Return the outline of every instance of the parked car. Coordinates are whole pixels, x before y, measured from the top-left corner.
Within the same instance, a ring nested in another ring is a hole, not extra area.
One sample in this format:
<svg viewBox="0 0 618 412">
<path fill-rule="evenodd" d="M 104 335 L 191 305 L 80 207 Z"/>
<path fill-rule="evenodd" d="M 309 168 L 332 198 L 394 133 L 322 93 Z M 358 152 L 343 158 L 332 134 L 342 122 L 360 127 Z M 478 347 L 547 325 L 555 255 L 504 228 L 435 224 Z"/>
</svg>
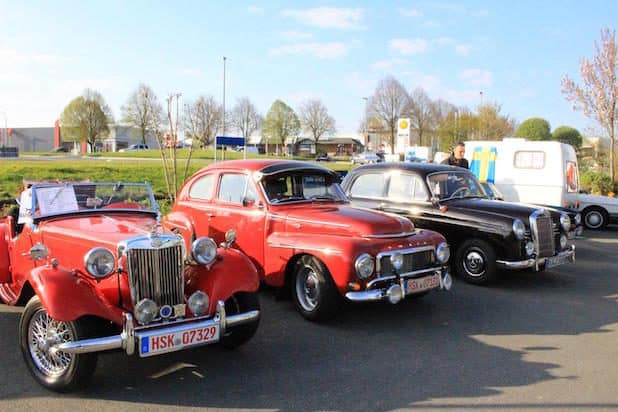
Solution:
<svg viewBox="0 0 618 412">
<path fill-rule="evenodd" d="M 350 206 L 339 185 L 339 177 L 335 172 L 316 163 L 284 160 L 237 160 L 216 163 L 199 170 L 185 182 L 170 213 L 165 217 L 164 222 L 187 238 L 206 236 L 221 240 L 226 226 L 235 226 L 237 233 L 237 246 L 253 260 L 263 281 L 292 297 L 299 312 L 308 320 L 326 319 L 336 314 L 341 296 L 350 301 L 371 301 L 386 300 L 395 304 L 408 295 L 420 294 L 432 289 L 450 289 L 451 280 L 447 270 L 449 248 L 442 235 L 428 230 L 416 230 L 409 220 L 400 217 Z"/>
<path fill-rule="evenodd" d="M 333 160 L 327 155 L 329 154 L 323 152 L 319 153 L 318 153 L 315 159 L 315 161 L 329 161 Z"/>
<path fill-rule="evenodd" d="M 353 156 L 351 160 L 351 164 L 363 164 L 383 162 L 384 160 L 384 155 L 380 156 L 378 154 L 371 152 L 363 152 Z"/>
<path fill-rule="evenodd" d="M 149 150 L 149 146 L 146 144 L 131 144 L 125 149 L 120 149 L 119 152 L 137 151 L 140 150 Z"/>
<path fill-rule="evenodd" d="M 182 237 L 160 226 L 158 208 L 148 184 L 113 183 L 39 183 L 28 184 L 20 197 L 19 213 L 0 219 L 0 300 L 9 305 L 26 304 L 19 325 L 19 343 L 25 362 L 37 382 L 50 389 L 61 391 L 71 390 L 86 383 L 94 370 L 98 352 L 115 349 L 146 357 L 217 342 L 227 347 L 235 347 L 250 339 L 258 327 L 260 310 L 257 294 L 259 279 L 255 267 L 246 256 L 233 248 L 233 231 L 228 232 L 226 240 L 219 248 L 211 238 L 197 237 L 188 245 Z"/>
<path fill-rule="evenodd" d="M 349 172 L 342 184 L 344 191 L 354 205 L 396 213 L 408 217 L 418 227 L 434 230 L 443 234 L 453 249 L 454 255 L 451 264 L 458 276 L 473 284 L 487 284 L 497 277 L 498 269 L 530 269 L 539 271 L 573 261 L 575 257 L 575 246 L 568 244 L 569 232 L 572 228 L 569 216 L 565 213 L 550 209 L 489 199 L 477 178 L 466 169 L 443 165 L 424 163 L 384 163 L 357 167 Z"/>
</svg>

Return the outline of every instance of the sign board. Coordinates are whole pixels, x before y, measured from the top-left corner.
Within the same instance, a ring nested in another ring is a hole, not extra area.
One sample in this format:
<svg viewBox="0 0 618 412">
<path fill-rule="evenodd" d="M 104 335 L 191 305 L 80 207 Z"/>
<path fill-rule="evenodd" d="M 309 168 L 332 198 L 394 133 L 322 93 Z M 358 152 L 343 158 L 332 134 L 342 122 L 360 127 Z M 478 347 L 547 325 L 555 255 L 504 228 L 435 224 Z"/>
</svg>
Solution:
<svg viewBox="0 0 618 412">
<path fill-rule="evenodd" d="M 245 138 L 241 137 L 216 136 L 216 145 L 233 146 L 244 146 L 245 144 Z"/>
<path fill-rule="evenodd" d="M 398 127 L 395 151 L 398 153 L 404 153 L 410 144 L 410 118 L 400 118 L 397 123 Z"/>
</svg>

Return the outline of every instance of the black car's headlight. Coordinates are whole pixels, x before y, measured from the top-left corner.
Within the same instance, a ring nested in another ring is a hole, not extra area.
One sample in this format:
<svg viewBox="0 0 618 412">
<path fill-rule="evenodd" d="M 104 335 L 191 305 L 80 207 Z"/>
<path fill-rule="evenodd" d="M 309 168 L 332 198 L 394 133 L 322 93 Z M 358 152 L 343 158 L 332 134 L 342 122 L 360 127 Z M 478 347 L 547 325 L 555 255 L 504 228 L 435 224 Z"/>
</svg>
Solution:
<svg viewBox="0 0 618 412">
<path fill-rule="evenodd" d="M 576 225 L 582 224 L 581 223 L 581 214 L 579 213 L 577 213 L 574 218 L 574 221 Z"/>
<path fill-rule="evenodd" d="M 560 216 L 560 223 L 564 231 L 569 231 L 571 225 L 571 221 L 569 216 L 565 213 L 562 213 Z"/>
<path fill-rule="evenodd" d="M 515 219 L 512 225 L 512 229 L 514 234 L 517 239 L 523 239 L 525 234 L 525 226 L 523 222 L 519 219 Z"/>
<path fill-rule="evenodd" d="M 439 263 L 443 264 L 447 262 L 450 257 L 450 249 L 447 243 L 441 242 L 438 246 L 436 250 L 436 256 Z"/>
<path fill-rule="evenodd" d="M 92 249 L 85 255 L 84 264 L 89 274 L 97 278 L 105 277 L 111 274 L 115 267 L 115 259 L 113 253 L 108 249 L 101 247 L 97 247 Z"/>
</svg>

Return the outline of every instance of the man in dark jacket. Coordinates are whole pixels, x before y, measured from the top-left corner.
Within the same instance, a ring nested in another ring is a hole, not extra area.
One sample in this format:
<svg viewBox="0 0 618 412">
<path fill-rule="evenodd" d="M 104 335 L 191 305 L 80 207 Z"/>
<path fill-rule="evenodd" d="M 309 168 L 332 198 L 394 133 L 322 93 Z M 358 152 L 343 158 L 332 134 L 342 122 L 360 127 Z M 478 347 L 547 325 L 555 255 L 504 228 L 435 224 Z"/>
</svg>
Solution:
<svg viewBox="0 0 618 412">
<path fill-rule="evenodd" d="M 446 165 L 456 166 L 468 169 L 469 165 L 468 160 L 464 158 L 465 150 L 465 145 L 463 142 L 459 142 L 454 148 L 450 156 L 442 161 L 442 164 L 448 164 Z"/>
</svg>

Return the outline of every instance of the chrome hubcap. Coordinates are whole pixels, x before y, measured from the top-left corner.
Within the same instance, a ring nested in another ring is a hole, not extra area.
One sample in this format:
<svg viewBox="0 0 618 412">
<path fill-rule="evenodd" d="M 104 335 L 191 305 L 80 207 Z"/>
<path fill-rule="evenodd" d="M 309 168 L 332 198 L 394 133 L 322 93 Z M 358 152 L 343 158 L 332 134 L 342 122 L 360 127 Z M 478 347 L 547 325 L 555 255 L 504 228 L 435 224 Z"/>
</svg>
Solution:
<svg viewBox="0 0 618 412">
<path fill-rule="evenodd" d="M 67 323 L 55 321 L 42 309 L 39 309 L 30 320 L 28 332 L 28 345 L 30 354 L 33 361 L 37 368 L 44 374 L 48 376 L 58 376 L 63 374 L 70 366 L 73 359 L 73 355 L 63 352 L 50 350 L 54 345 L 75 340 L 74 332 Z"/>
<path fill-rule="evenodd" d="M 318 276 L 311 267 L 304 267 L 300 272 L 296 278 L 296 292 L 300 305 L 307 311 L 311 311 L 315 309 L 318 303 L 319 295 L 319 283 Z"/>
<path fill-rule="evenodd" d="M 467 273 L 471 276 L 476 277 L 483 275 L 485 271 L 485 263 L 484 258 L 482 254 L 476 251 L 473 251 L 468 253 L 465 257 L 464 262 L 464 268 Z"/>
<path fill-rule="evenodd" d="M 599 212 L 595 211 L 591 212 L 588 212 L 585 217 L 587 225 L 587 226 L 593 228 L 597 228 L 601 226 L 603 222 L 603 218 Z"/>
</svg>

